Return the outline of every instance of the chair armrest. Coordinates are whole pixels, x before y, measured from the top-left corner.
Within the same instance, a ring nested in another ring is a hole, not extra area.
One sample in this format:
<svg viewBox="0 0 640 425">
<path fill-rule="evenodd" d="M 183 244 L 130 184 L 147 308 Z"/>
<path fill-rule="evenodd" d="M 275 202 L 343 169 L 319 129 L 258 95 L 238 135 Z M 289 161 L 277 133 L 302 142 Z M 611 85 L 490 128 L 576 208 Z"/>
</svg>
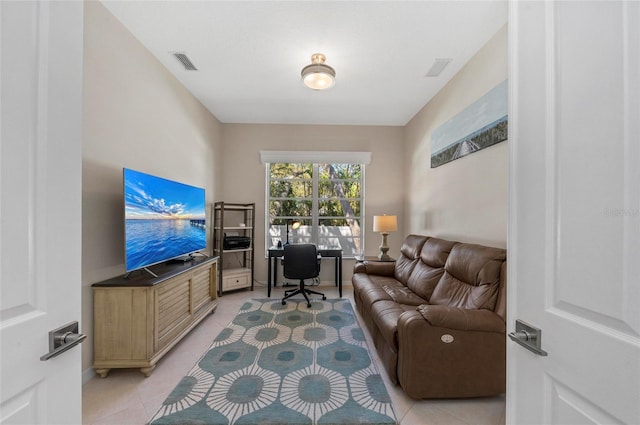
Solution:
<svg viewBox="0 0 640 425">
<path fill-rule="evenodd" d="M 433 326 L 466 331 L 479 331 L 504 333 L 506 329 L 506 324 L 499 315 L 491 311 L 479 309 L 480 310 L 465 309 L 441 305 L 431 305 L 423 304 L 418 307 L 417 310 L 427 322 Z"/>
<path fill-rule="evenodd" d="M 375 275 L 388 276 L 394 276 L 395 268 L 395 263 L 391 262 L 359 262 L 355 264 L 353 273 L 362 273 Z"/>
</svg>

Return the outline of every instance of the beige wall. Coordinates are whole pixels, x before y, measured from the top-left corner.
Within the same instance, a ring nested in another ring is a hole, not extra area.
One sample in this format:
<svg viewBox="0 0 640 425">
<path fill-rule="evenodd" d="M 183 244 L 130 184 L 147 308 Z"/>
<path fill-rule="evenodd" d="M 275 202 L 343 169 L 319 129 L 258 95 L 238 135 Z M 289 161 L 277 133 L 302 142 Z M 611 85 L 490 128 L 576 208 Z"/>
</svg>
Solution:
<svg viewBox="0 0 640 425">
<path fill-rule="evenodd" d="M 82 327 L 89 337 L 83 345 L 83 371 L 91 367 L 93 354 L 92 328 L 93 320 L 92 283 L 124 273 L 124 241 L 122 185 L 122 167 L 130 168 L 205 188 L 208 203 L 220 197 L 220 182 L 218 178 L 220 166 L 221 125 L 213 115 L 205 108 L 98 2 L 85 2 L 83 125 L 83 182 L 82 311 Z"/>
<path fill-rule="evenodd" d="M 260 163 L 259 151 L 264 150 L 335 151 L 367 151 L 372 153 L 371 164 L 365 168 L 365 249 L 367 254 L 375 254 L 381 241 L 380 236 L 371 231 L 373 215 L 387 214 L 403 216 L 403 150 L 402 127 L 370 126 L 267 125 L 224 124 L 222 154 L 224 161 L 222 166 L 223 200 L 229 202 L 256 202 L 256 261 L 255 276 L 258 281 L 267 282 L 267 263 L 264 257 L 265 207 L 265 166 Z M 396 256 L 402 240 L 403 224 L 399 219 L 399 231 L 389 235 L 390 255 Z M 326 262 L 321 275 L 321 280 L 333 281 L 333 265 Z M 345 261 L 343 268 L 343 281 L 350 281 L 353 261 Z"/>
<path fill-rule="evenodd" d="M 502 247 L 506 247 L 508 206 L 507 192 L 508 142 L 503 142 L 434 169 L 430 169 L 431 137 L 432 132 L 501 82 L 507 79 L 507 30 L 505 25 L 405 127 L 405 178 L 407 186 L 405 203 L 405 231 L 456 240 Z"/>
</svg>

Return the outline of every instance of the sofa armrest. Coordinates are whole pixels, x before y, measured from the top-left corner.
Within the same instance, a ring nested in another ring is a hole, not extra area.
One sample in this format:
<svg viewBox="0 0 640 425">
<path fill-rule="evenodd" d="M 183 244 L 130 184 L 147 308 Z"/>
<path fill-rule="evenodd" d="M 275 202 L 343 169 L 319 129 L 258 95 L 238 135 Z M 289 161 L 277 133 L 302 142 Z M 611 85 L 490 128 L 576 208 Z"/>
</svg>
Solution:
<svg viewBox="0 0 640 425">
<path fill-rule="evenodd" d="M 398 381 L 408 396 L 414 399 L 429 398 L 451 398 L 492 396 L 504 393 L 506 386 L 506 337 L 504 323 L 500 324 L 489 316 L 494 315 L 502 322 L 498 315 L 489 311 L 473 310 L 451 312 L 457 309 L 439 305 L 420 306 L 427 318 L 417 309 L 403 312 L 398 319 L 398 363 L 397 367 Z M 465 313 L 471 313 L 465 317 Z"/>
<path fill-rule="evenodd" d="M 391 262 L 359 262 L 355 264 L 353 273 L 362 273 L 374 275 L 387 276 L 394 276 L 395 268 L 395 263 Z"/>
<path fill-rule="evenodd" d="M 488 310 L 477 310 L 460 308 L 441 305 L 431 305 L 423 304 L 416 309 L 422 316 L 426 320 L 433 326 L 466 331 L 505 332 L 506 325 L 500 316 L 493 312 Z"/>
</svg>

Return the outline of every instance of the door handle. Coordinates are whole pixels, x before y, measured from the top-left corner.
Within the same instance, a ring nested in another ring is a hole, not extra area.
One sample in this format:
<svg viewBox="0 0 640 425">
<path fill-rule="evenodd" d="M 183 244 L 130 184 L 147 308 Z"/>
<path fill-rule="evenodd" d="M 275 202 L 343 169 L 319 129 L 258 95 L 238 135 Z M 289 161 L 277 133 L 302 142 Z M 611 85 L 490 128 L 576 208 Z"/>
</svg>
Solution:
<svg viewBox="0 0 640 425">
<path fill-rule="evenodd" d="M 79 344 L 86 338 L 86 334 L 80 334 L 77 320 L 76 322 L 71 322 L 49 332 L 49 352 L 39 358 L 41 361 L 45 361 L 57 356 L 62 353 Z"/>
<path fill-rule="evenodd" d="M 549 354 L 541 348 L 541 329 L 535 327 L 526 323 L 526 322 L 520 320 L 516 320 L 516 331 L 508 334 L 510 339 L 532 352 L 541 356 L 546 356 Z"/>
</svg>

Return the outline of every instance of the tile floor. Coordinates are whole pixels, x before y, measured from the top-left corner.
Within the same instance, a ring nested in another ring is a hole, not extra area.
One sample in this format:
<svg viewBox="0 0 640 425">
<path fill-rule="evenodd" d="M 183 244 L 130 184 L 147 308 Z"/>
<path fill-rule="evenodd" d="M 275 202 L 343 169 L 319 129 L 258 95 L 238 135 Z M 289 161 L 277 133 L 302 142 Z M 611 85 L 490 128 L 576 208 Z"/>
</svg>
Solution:
<svg viewBox="0 0 640 425">
<path fill-rule="evenodd" d="M 146 378 L 136 369 L 113 369 L 105 380 L 96 376 L 83 386 L 83 424 L 145 425 L 181 378 L 189 371 L 219 333 L 235 316 L 240 306 L 248 298 L 266 298 L 266 287 L 257 284 L 253 292 L 247 290 L 228 293 L 221 297 L 217 309 L 189 334 L 159 362 L 150 377 Z M 378 359 L 376 350 L 371 350 L 371 357 L 378 365 L 392 399 L 395 412 L 400 425 L 505 425 L 505 400 L 503 396 L 492 398 L 453 400 L 426 400 L 416 401 L 407 397 L 400 388 L 390 383 Z M 337 288 L 323 285 L 320 289 L 330 298 L 338 298 Z M 352 287 L 344 285 L 343 297 L 350 299 L 354 307 Z M 276 288 L 272 294 L 273 299 L 281 296 L 282 288 Z M 365 331 L 369 346 L 374 347 L 369 335 L 361 321 L 361 326 Z"/>
</svg>

